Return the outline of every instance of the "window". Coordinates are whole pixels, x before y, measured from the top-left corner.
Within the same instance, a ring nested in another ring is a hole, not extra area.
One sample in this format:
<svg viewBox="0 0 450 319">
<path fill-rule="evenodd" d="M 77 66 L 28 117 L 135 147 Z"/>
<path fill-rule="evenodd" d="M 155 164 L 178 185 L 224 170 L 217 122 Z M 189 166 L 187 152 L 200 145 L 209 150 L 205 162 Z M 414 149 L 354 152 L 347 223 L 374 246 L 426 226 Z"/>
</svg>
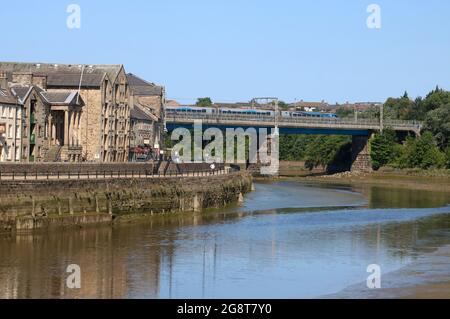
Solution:
<svg viewBox="0 0 450 319">
<path fill-rule="evenodd" d="M 0 118 L 2 116 L 3 112 L 3 106 L 0 105 Z"/>
<path fill-rule="evenodd" d="M 14 114 L 15 108 L 13 107 L 9 107 L 9 116 L 10 118 L 14 118 Z"/>
<path fill-rule="evenodd" d="M 15 148 L 15 161 L 20 161 L 20 149 L 17 145 Z"/>
<path fill-rule="evenodd" d="M 7 116 L 7 111 L 8 107 L 4 106 L 2 109 L 2 117 L 6 118 Z"/>
<path fill-rule="evenodd" d="M 20 138 L 20 125 L 16 125 L 16 138 Z"/>
<path fill-rule="evenodd" d="M 12 138 L 13 136 L 13 129 L 12 124 L 9 124 L 8 127 L 8 138 Z"/>
</svg>

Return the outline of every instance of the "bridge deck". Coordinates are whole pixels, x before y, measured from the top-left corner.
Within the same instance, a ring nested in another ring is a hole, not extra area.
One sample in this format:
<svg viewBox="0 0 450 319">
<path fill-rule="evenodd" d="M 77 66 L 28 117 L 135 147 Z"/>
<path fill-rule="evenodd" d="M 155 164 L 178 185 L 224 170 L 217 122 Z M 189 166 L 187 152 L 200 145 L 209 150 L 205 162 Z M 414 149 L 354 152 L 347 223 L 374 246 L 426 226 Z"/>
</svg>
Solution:
<svg viewBox="0 0 450 319">
<path fill-rule="evenodd" d="M 339 132 L 357 135 L 371 131 L 379 131 L 381 127 L 378 119 L 356 119 L 324 118 L 292 118 L 278 117 L 278 126 L 282 132 L 291 133 L 300 133 L 300 130 L 320 133 L 322 130 L 326 134 L 334 134 L 329 132 Z M 225 114 L 217 115 L 198 113 L 200 114 L 179 114 L 175 115 L 169 114 L 166 118 L 167 123 L 174 127 L 194 124 L 195 121 L 201 121 L 203 126 L 230 127 L 265 127 L 270 128 L 275 126 L 276 117 L 268 116 L 240 115 L 235 115 Z M 420 135 L 422 125 L 420 122 L 412 121 L 384 120 L 384 128 L 390 128 L 396 131 L 413 132 Z"/>
</svg>

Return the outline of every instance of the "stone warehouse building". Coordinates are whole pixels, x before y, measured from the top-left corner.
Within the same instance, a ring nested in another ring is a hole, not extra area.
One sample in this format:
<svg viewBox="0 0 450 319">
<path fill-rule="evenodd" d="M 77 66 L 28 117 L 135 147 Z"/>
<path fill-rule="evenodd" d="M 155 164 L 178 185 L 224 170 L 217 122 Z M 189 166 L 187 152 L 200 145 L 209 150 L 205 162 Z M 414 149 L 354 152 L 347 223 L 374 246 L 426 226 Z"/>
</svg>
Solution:
<svg viewBox="0 0 450 319">
<path fill-rule="evenodd" d="M 164 115 L 165 93 L 164 87 L 146 81 L 133 74 L 129 73 L 127 78 L 131 91 L 130 104 L 131 110 L 130 145 L 130 160 L 134 161 L 138 159 L 148 158 L 149 152 L 154 156 L 159 155 L 159 152 L 162 147 L 163 138 L 162 133 L 164 129 Z"/>
<path fill-rule="evenodd" d="M 53 161 L 76 162 L 81 161 L 82 151 L 80 133 L 80 122 L 83 106 L 83 100 L 78 96 L 78 92 L 74 91 L 70 91 L 54 93 L 47 92 L 35 85 L 24 85 L 10 84 L 10 90 L 17 98 L 19 102 L 23 106 L 22 137 L 22 162 L 44 162 Z"/>
<path fill-rule="evenodd" d="M 25 98 L 24 103 L 29 103 L 29 122 L 25 123 L 28 144 L 26 152 L 28 160 L 51 160 L 61 152 L 61 159 L 82 160 L 97 162 L 128 162 L 129 152 L 130 110 L 130 89 L 123 65 L 82 65 L 27 63 L 0 62 L 0 71 L 5 72 L 9 84 L 16 92 L 18 97 Z M 41 149 L 37 149 L 32 139 L 33 131 L 38 137 Z M 37 118 L 32 118 L 33 110 L 41 110 Z M 47 152 L 43 151 L 45 145 L 49 145 Z M 26 87 L 31 91 L 26 95 Z M 33 147 L 33 153 L 28 147 Z M 33 130 L 29 128 L 34 125 Z"/>
</svg>

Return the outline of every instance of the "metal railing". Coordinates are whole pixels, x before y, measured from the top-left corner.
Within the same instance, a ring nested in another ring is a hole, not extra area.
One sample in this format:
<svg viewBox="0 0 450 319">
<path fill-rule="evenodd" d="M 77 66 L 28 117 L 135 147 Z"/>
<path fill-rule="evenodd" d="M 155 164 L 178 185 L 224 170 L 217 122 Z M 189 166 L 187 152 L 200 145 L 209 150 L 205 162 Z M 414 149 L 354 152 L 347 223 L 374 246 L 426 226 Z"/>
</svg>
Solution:
<svg viewBox="0 0 450 319">
<path fill-rule="evenodd" d="M 111 171 L 101 170 L 82 172 L 62 172 L 58 171 L 46 172 L 0 172 L 0 180 L 5 181 L 32 181 L 61 180 L 90 180 L 113 179 L 136 179 L 163 178 L 186 177 L 203 177 L 225 175 L 235 172 L 236 170 L 230 167 L 223 167 L 216 169 L 188 171 L 182 172 L 174 171 L 170 171 L 163 173 L 151 170 L 141 171 Z"/>
<path fill-rule="evenodd" d="M 274 116 L 235 114 L 220 114 L 194 113 L 191 114 L 181 113 L 179 114 L 168 114 L 165 119 L 169 122 L 192 122 L 195 120 L 202 120 L 209 123 L 234 122 L 239 123 L 246 122 L 262 124 L 273 124 L 275 120 Z M 324 126 L 324 125 L 340 127 L 344 126 L 355 127 L 366 127 L 369 129 L 380 129 L 380 119 L 370 119 L 332 118 L 286 117 L 278 117 L 278 122 L 280 126 L 299 125 L 305 125 L 309 126 L 318 125 Z M 422 126 L 422 122 L 414 121 L 390 120 L 386 119 L 384 122 L 384 127 L 404 128 L 412 130 L 420 130 Z"/>
</svg>

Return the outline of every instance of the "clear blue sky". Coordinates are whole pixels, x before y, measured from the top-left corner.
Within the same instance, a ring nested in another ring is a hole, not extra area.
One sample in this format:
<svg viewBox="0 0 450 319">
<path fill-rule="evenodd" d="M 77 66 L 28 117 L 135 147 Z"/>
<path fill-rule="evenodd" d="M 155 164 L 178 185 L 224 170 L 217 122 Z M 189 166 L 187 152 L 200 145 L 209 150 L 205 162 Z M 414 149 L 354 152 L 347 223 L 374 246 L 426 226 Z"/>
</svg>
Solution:
<svg viewBox="0 0 450 319">
<path fill-rule="evenodd" d="M 450 1 L 444 0 L 327 0 L 304 1 L 226 0 L 145 0 L 111 1 L 96 0 L 42 1 L 3 1 L 0 12 L 1 30 L 0 61 L 78 63 L 94 64 L 99 63 L 124 64 L 127 71 L 166 86 L 169 97 L 185 102 L 200 96 L 210 96 L 217 101 L 245 101 L 258 96 L 277 96 L 286 101 L 324 99 L 330 102 L 361 101 L 383 101 L 390 96 L 400 96 L 406 89 L 412 96 L 423 95 L 437 85 L 450 90 Z M 382 26 L 381 30 L 367 29 L 367 6 L 375 2 L 381 6 Z M 81 29 L 68 29 L 66 7 L 73 2 L 81 6 Z"/>
</svg>

